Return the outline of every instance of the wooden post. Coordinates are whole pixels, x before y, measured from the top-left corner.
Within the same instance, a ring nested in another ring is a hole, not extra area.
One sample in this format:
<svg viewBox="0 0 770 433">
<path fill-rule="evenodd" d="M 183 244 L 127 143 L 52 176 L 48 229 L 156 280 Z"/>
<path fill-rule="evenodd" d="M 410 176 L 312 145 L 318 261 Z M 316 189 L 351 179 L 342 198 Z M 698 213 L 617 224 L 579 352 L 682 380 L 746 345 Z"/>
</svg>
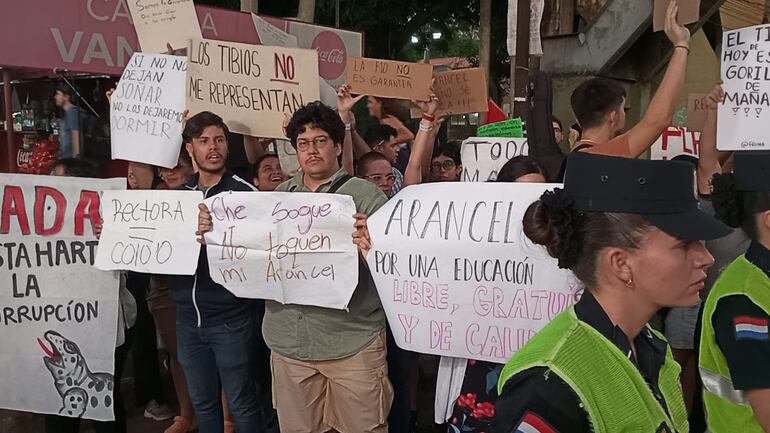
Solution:
<svg viewBox="0 0 770 433">
<path fill-rule="evenodd" d="M 259 0 L 240 0 L 241 7 L 241 11 L 246 12 L 254 13 L 257 14 L 258 12 L 258 4 Z"/>
</svg>

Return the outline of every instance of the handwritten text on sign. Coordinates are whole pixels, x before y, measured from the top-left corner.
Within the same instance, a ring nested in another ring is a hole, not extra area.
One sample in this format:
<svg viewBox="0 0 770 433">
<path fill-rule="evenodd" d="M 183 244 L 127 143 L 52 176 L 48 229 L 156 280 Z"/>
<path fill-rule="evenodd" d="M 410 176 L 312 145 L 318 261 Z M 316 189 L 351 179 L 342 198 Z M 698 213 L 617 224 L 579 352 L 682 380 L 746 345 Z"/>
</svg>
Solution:
<svg viewBox="0 0 770 433">
<path fill-rule="evenodd" d="M 239 297 L 268 299 L 287 304 L 297 304 L 339 309 L 346 307 L 358 282 L 358 249 L 352 242 L 354 203 L 351 197 L 337 194 L 264 192 L 234 192 L 226 194 L 220 194 L 205 201 L 211 213 L 214 229 L 205 235 L 211 278 Z"/>
<path fill-rule="evenodd" d="M 461 151 L 461 159 L 463 167 L 463 173 L 461 178 L 462 182 L 484 182 L 496 180 L 499 170 L 511 159 L 518 156 L 527 156 L 529 149 L 527 139 L 523 138 L 470 137 L 463 141 Z"/>
<path fill-rule="evenodd" d="M 488 96 L 486 78 L 483 68 L 468 68 L 434 73 L 434 90 L 439 100 L 438 112 L 449 115 L 482 112 L 488 111 Z M 419 108 L 414 104 L 411 108 L 411 114 L 413 118 L 418 118 L 423 114 Z"/>
<path fill-rule="evenodd" d="M 102 180 L 62 177 L 0 174 L 0 262 L 0 346 L 3 354 L 0 358 L 0 384 L 15 391 L 0 393 L 0 408 L 103 420 L 114 420 L 113 407 L 104 405 L 104 393 L 95 405 L 65 405 L 65 396 L 82 396 L 81 392 L 65 394 L 64 386 L 68 377 L 82 381 L 81 375 L 71 374 L 76 369 L 98 373 L 101 381 L 112 381 L 114 351 L 117 331 L 119 279 L 117 273 L 101 271 L 93 267 L 97 244 L 92 227 L 99 219 L 100 191 L 125 187 L 125 179 Z M 83 386 L 87 402 L 98 394 Z M 76 346 L 68 346 L 65 341 L 71 342 Z"/>
<path fill-rule="evenodd" d="M 195 235 L 198 225 L 198 205 L 203 199 L 203 193 L 192 191 L 105 191 L 102 198 L 104 222 L 95 265 L 102 270 L 129 270 L 138 272 L 177 275 L 193 275 L 196 271 L 200 248 Z"/>
<path fill-rule="evenodd" d="M 684 155 L 699 158 L 699 146 L 700 132 L 690 131 L 685 128 L 681 128 L 670 126 L 663 133 L 652 146 L 650 158 L 653 160 L 671 160 L 679 156 Z"/>
<path fill-rule="evenodd" d="M 172 55 L 134 53 L 129 64 L 124 71 L 112 97 L 110 106 L 112 158 L 145 163 L 170 168 L 176 167 L 182 141 L 182 124 L 185 107 L 185 83 L 187 64 L 186 58 Z"/>
<path fill-rule="evenodd" d="M 503 363 L 550 320 L 573 303 L 573 293 L 577 285 L 571 273 L 560 269 L 542 247 L 532 245 L 522 234 L 521 220 L 526 208 L 546 190 L 558 186 L 551 184 L 424 184 L 405 189 L 370 218 L 368 223 L 373 247 L 367 259 L 397 344 L 408 351 Z"/>
<path fill-rule="evenodd" d="M 432 65 L 416 63 L 357 57 L 348 57 L 347 64 L 347 79 L 353 93 L 381 97 L 411 100 L 428 101 L 430 94 L 429 90 L 432 78 Z"/>
<path fill-rule="evenodd" d="M 167 50 L 166 44 L 170 44 L 174 48 L 180 48 L 185 46 L 189 38 L 201 38 L 201 32 L 193 0 L 144 0 L 138 1 L 132 0 L 127 2 L 142 51 L 146 53 L 161 53 Z"/>
<path fill-rule="evenodd" d="M 719 107 L 718 118 L 717 146 L 721 150 L 760 150 L 770 148 L 770 141 L 767 137 L 767 125 L 770 121 L 770 37 L 770 25 L 760 25 L 725 32 L 723 36 L 722 63 L 721 77 L 724 82 L 723 86 L 725 94 L 723 102 Z"/>
<path fill-rule="evenodd" d="M 252 45 L 202 39 L 192 39 L 188 51 L 187 107 L 192 115 L 207 110 L 222 116 L 231 131 L 256 137 L 283 138 L 282 124 L 284 113 L 293 114 L 299 107 L 319 99 L 318 56 L 315 50 Z"/>
</svg>

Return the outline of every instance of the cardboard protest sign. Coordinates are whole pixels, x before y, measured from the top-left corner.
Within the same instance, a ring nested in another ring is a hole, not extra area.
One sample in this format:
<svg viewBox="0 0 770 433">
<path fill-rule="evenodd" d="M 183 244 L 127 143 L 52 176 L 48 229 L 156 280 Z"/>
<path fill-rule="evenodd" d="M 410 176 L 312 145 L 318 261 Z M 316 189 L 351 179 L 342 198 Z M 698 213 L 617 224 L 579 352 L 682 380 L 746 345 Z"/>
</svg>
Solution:
<svg viewBox="0 0 770 433">
<path fill-rule="evenodd" d="M 146 191 L 135 190 L 131 191 L 105 191 L 102 197 L 104 222 L 96 257 L 96 267 L 105 270 L 127 270 L 145 273 L 176 275 L 193 275 L 196 271 L 200 249 L 195 233 L 198 227 L 198 205 L 203 199 L 203 193 L 199 191 L 174 191 L 160 190 Z"/>
<path fill-rule="evenodd" d="M 149 53 L 161 53 L 167 51 L 167 43 L 176 48 L 187 46 L 189 38 L 202 38 L 200 27 L 193 0 L 144 0 L 140 1 L 126 1 L 128 6 L 142 52 Z"/>
<path fill-rule="evenodd" d="M 544 248 L 531 244 L 523 234 L 521 221 L 526 208 L 546 190 L 560 185 L 527 183 L 459 183 L 447 184 L 433 183 L 413 186 L 405 189 L 369 218 L 368 222 L 372 243 L 367 259 L 396 342 L 403 349 L 422 353 L 503 363 L 551 319 L 574 303 L 578 283 L 572 273 L 558 268 L 556 260 L 548 256 Z"/>
<path fill-rule="evenodd" d="M 694 131 L 701 132 L 704 126 L 708 112 L 706 105 L 706 94 L 697 93 L 688 95 L 687 116 L 687 129 L 690 131 Z"/>
<path fill-rule="evenodd" d="M 347 81 L 351 88 L 351 94 L 363 94 L 380 97 L 411 100 L 426 101 L 430 98 L 430 86 L 432 79 L 432 65 L 426 64 L 358 57 L 347 57 Z"/>
<path fill-rule="evenodd" d="M 524 124 L 521 118 L 514 118 L 479 126 L 477 129 L 477 136 L 482 137 L 508 137 L 519 138 L 524 137 Z"/>
<path fill-rule="evenodd" d="M 101 420 L 113 420 L 113 383 L 114 353 L 117 332 L 119 273 L 101 271 L 93 267 L 97 243 L 91 227 L 99 218 L 99 191 L 125 188 L 125 179 L 106 180 L 62 177 L 0 174 L 0 244 L 5 245 L 0 251 L 0 344 L 0 381 L 7 392 L 0 393 L 0 408 Z"/>
<path fill-rule="evenodd" d="M 651 147 L 650 159 L 655 160 L 671 160 L 679 156 L 684 155 L 699 158 L 699 146 L 700 132 L 690 131 L 685 128 L 681 128 L 669 126 Z"/>
<path fill-rule="evenodd" d="M 173 169 L 177 164 L 182 142 L 182 132 L 185 107 L 185 88 L 187 59 L 183 57 L 159 54 L 134 53 L 129 64 L 124 71 L 111 99 L 110 106 L 110 118 L 112 158 L 140 162 Z"/>
<path fill-rule="evenodd" d="M 298 162 L 296 149 L 292 146 L 290 141 L 286 140 L 275 140 L 275 148 L 283 171 L 290 177 L 292 177 L 296 174 L 300 167 Z"/>
<path fill-rule="evenodd" d="M 257 15 L 252 13 L 252 18 L 260 41 L 262 45 L 298 48 L 298 42 L 296 36 L 290 34 L 271 24 L 266 20 Z"/>
<path fill-rule="evenodd" d="M 654 0 L 653 9 L 653 30 L 655 32 L 664 30 L 666 13 L 669 5 L 671 1 L 676 1 L 679 7 L 677 17 L 679 22 L 683 25 L 691 24 L 698 21 L 700 17 L 700 0 Z"/>
<path fill-rule="evenodd" d="M 208 110 L 222 116 L 231 131 L 251 136 L 275 138 L 284 138 L 282 127 L 284 113 L 292 114 L 300 107 L 319 98 L 318 65 L 317 53 L 312 50 L 253 45 L 193 38 L 188 52 L 187 107 L 192 115 Z"/>
<path fill-rule="evenodd" d="M 767 138 L 767 126 L 770 122 L 770 97 L 768 93 L 770 89 L 770 53 L 770 25 L 761 25 L 725 32 L 723 36 L 722 61 L 721 75 L 725 97 L 718 110 L 717 146 L 719 150 L 764 150 L 770 148 L 770 142 Z"/>
<path fill-rule="evenodd" d="M 268 299 L 287 304 L 300 304 L 336 309 L 345 309 L 358 283 L 358 251 L 351 238 L 354 220 L 355 206 L 351 196 L 333 194 L 269 192 L 234 192 L 229 194 L 220 194 L 205 201 L 212 214 L 213 230 L 205 235 L 211 278 L 239 297 Z"/>
<path fill-rule="evenodd" d="M 486 77 L 483 68 L 469 68 L 439 72 L 434 72 L 434 91 L 439 99 L 439 105 L 438 112 L 450 115 L 483 112 L 488 110 Z M 418 118 L 422 115 L 422 111 L 416 105 L 411 106 L 411 117 Z"/>
<path fill-rule="evenodd" d="M 527 140 L 523 138 L 506 138 L 470 137 L 463 141 L 461 149 L 461 159 L 463 167 L 461 182 L 483 182 L 496 180 L 498 172 L 509 160 L 515 157 L 528 155 L 529 147 Z"/>
</svg>

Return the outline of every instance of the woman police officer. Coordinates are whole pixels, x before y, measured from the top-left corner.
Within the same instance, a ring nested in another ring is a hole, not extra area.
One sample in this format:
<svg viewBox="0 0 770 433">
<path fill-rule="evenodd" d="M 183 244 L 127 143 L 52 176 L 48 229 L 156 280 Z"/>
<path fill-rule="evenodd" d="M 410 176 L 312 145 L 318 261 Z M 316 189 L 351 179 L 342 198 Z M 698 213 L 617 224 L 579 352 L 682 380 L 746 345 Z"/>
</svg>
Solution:
<svg viewBox="0 0 770 433">
<path fill-rule="evenodd" d="M 646 324 L 661 307 L 695 305 L 713 258 L 699 241 L 729 234 L 729 227 L 698 210 L 693 168 L 685 163 L 626 159 L 573 152 L 568 159 L 564 188 L 546 192 L 527 209 L 524 218 L 524 234 L 536 244 L 544 245 L 561 267 L 571 269 L 586 287 L 578 303 L 555 318 L 510 359 L 501 374 L 495 424 L 498 432 L 568 432 L 688 432 L 687 416 L 679 385 L 679 369 L 664 338 Z"/>
</svg>

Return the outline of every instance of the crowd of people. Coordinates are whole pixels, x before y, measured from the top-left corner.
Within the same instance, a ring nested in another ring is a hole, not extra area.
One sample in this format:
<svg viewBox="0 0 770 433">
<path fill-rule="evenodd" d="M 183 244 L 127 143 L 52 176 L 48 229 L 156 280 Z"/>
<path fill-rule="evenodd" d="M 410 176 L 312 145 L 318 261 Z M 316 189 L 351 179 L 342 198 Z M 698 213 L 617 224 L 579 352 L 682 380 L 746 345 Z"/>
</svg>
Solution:
<svg viewBox="0 0 770 433">
<path fill-rule="evenodd" d="M 678 23 L 676 1 L 668 7 L 665 30 L 675 49 L 664 76 L 642 119 L 630 130 L 625 126 L 626 90 L 618 81 L 602 78 L 589 79 L 576 88 L 570 101 L 578 125 L 565 131 L 561 121 L 553 119 L 554 140 L 570 140 L 563 187 L 547 192 L 526 210 L 523 233 L 576 275 L 583 287 L 579 301 L 542 330 L 504 366 L 479 360 L 441 361 L 439 377 L 460 376 L 459 387 L 436 393 L 435 418 L 449 432 L 562 432 L 673 431 L 750 432 L 770 431 L 770 377 L 763 363 L 770 359 L 770 155 L 759 151 L 729 153 L 717 151 L 717 108 L 724 96 L 719 82 L 707 97 L 707 118 L 700 141 L 698 161 L 673 162 L 638 160 L 671 123 L 676 100 L 683 86 L 690 39 L 689 31 Z M 459 182 L 461 175 L 460 143 L 437 139 L 444 118 L 437 95 L 417 104 L 423 113 L 415 134 L 394 113 L 389 100 L 369 96 L 366 104 L 375 124 L 359 135 L 353 107 L 367 95 L 354 96 L 345 84 L 338 89 L 336 108 L 315 101 L 300 108 L 284 123 L 284 131 L 296 153 L 300 171 L 290 177 L 284 172 L 269 140 L 245 139 L 252 170 L 245 176 L 227 170 L 231 132 L 218 114 L 204 111 L 185 119 L 182 149 L 176 167 L 168 169 L 130 162 L 127 175 L 129 188 L 202 191 L 206 198 L 231 191 L 317 192 L 352 196 L 356 209 L 353 240 L 360 252 L 358 284 L 346 311 L 238 298 L 210 278 L 204 234 L 213 228 L 209 210 L 201 203 L 198 233 L 202 248 L 194 276 L 121 274 L 119 327 L 115 359 L 115 421 L 96 423 L 96 432 L 126 432 L 126 418 L 119 384 L 130 347 L 134 366 L 136 403 L 150 418 L 173 421 L 165 433 L 276 432 L 414 432 L 420 357 L 395 345 L 365 257 L 371 247 L 367 219 L 402 189 L 425 182 Z M 77 131 L 67 130 L 61 158 L 49 168 L 52 176 L 96 177 L 96 167 L 77 157 L 80 141 Z M 547 174 L 535 156 L 517 156 L 499 171 L 496 182 L 546 182 Z M 156 334 L 165 348 L 176 397 L 162 395 Z M 47 433 L 78 432 L 80 419 L 49 415 L 45 420 Z M 69 95 L 59 92 L 56 101 L 67 112 L 73 110 Z M 166 403 L 178 401 L 178 414 L 171 413 Z"/>
</svg>

